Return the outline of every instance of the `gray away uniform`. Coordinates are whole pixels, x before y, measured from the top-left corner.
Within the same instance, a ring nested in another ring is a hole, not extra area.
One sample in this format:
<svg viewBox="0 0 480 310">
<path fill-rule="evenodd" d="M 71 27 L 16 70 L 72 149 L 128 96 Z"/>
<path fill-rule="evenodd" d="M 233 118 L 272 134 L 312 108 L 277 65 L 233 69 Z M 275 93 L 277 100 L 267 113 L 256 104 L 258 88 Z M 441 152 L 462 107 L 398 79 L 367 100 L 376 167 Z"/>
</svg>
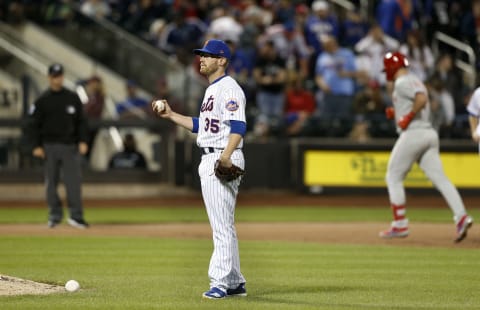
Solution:
<svg viewBox="0 0 480 310">
<path fill-rule="evenodd" d="M 400 134 L 394 146 L 389 160 L 386 178 L 390 200 L 392 206 L 405 206 L 406 200 L 405 189 L 403 183 L 406 176 L 416 161 L 425 174 L 431 181 L 436 188 L 440 191 L 454 215 L 454 220 L 457 221 L 466 213 L 463 202 L 456 188 L 445 175 L 439 153 L 439 138 L 437 133 L 433 128 L 430 121 L 430 103 L 427 103 L 425 107 L 415 115 L 409 126 L 404 131 L 397 126 L 397 132 Z M 395 82 L 393 96 L 393 102 L 397 123 L 401 116 L 408 114 L 411 111 L 415 96 L 418 92 L 422 92 L 428 95 L 426 87 L 417 77 L 412 74 L 406 74 L 398 78 Z M 393 227 L 406 227 L 409 221 L 403 216 L 398 216 L 393 223 Z"/>
</svg>

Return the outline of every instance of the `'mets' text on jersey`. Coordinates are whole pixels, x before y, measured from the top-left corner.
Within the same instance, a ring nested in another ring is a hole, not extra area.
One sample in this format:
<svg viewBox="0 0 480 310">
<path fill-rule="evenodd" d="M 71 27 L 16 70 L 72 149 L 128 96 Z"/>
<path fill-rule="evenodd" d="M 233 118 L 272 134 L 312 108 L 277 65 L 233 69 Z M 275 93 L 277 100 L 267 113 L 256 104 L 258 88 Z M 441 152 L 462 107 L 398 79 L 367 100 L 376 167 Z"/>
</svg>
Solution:
<svg viewBox="0 0 480 310">
<path fill-rule="evenodd" d="M 223 148 L 227 145 L 230 132 L 230 120 L 246 122 L 245 109 L 246 99 L 243 91 L 236 81 L 232 78 L 228 76 L 223 76 L 209 85 L 205 93 L 200 109 L 198 135 L 197 136 L 197 145 L 200 147 L 206 147 Z M 243 145 L 243 139 L 238 147 L 241 148 Z"/>
</svg>

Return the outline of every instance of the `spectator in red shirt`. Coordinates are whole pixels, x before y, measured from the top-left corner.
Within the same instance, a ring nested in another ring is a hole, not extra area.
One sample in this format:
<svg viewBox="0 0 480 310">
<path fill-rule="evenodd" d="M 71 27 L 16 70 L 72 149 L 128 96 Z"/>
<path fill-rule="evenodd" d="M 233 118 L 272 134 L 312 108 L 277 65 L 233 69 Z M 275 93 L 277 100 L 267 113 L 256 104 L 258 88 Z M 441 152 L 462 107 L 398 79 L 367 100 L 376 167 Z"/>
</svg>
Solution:
<svg viewBox="0 0 480 310">
<path fill-rule="evenodd" d="M 303 86 L 302 80 L 298 75 L 293 75 L 286 91 L 286 117 L 285 115 L 286 131 L 287 135 L 293 136 L 302 134 L 306 124 L 315 110 L 315 99 L 313 94 Z"/>
</svg>

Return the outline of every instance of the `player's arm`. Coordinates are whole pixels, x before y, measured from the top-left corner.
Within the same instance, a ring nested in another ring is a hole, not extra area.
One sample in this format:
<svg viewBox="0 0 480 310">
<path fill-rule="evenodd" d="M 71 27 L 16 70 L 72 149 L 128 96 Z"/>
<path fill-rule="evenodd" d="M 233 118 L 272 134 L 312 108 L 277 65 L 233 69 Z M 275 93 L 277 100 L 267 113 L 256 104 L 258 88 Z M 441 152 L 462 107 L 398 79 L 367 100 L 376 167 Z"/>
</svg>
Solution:
<svg viewBox="0 0 480 310">
<path fill-rule="evenodd" d="M 196 118 L 179 114 L 180 113 L 173 112 L 170 118 L 170 120 L 179 125 L 193 132 L 198 132 L 198 118 Z M 196 119 L 196 130 L 194 130 L 195 126 L 194 125 Z"/>
<path fill-rule="evenodd" d="M 222 152 L 219 159 L 222 166 L 230 167 L 232 165 L 231 156 L 233 152 L 237 149 L 246 132 L 246 123 L 241 121 L 237 121 L 231 120 L 231 129 L 227 145 Z"/>
<path fill-rule="evenodd" d="M 412 112 L 416 113 L 415 114 L 422 110 L 426 105 L 428 102 L 428 98 L 426 93 L 422 92 L 417 92 L 415 95 L 412 107 Z"/>
<path fill-rule="evenodd" d="M 479 119 L 477 116 L 470 114 L 469 117 L 469 121 L 471 133 L 472 140 L 476 142 L 480 142 L 480 137 L 477 132 L 477 128 L 479 123 Z"/>
<path fill-rule="evenodd" d="M 428 98 L 425 92 L 417 92 L 414 97 L 413 102 L 412 108 L 410 112 L 400 118 L 398 122 L 398 126 L 403 130 L 407 128 L 417 113 L 423 109 L 426 105 L 428 102 Z"/>
</svg>

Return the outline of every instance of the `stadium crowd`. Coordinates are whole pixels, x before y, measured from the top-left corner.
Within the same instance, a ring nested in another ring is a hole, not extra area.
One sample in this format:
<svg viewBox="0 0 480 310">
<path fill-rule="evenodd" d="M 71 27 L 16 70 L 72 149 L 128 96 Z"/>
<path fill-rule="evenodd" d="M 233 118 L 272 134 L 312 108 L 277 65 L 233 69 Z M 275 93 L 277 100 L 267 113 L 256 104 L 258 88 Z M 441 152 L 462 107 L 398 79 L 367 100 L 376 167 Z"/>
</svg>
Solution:
<svg viewBox="0 0 480 310">
<path fill-rule="evenodd" d="M 363 141 L 377 137 L 390 137 L 395 135 L 394 124 L 386 120 L 383 110 L 391 104 L 389 97 L 390 88 L 383 75 L 383 55 L 388 51 L 398 50 L 408 56 L 411 68 L 428 86 L 435 118 L 434 123 L 442 138 L 469 138 L 468 117 L 465 106 L 473 90 L 465 81 L 466 75 L 455 66 L 455 59 L 462 56 L 446 45 L 441 45 L 438 53 L 432 50 L 433 33 L 440 31 L 471 46 L 477 53 L 476 70 L 480 69 L 479 55 L 480 29 L 480 0 L 384 0 L 368 1 L 368 11 L 363 11 L 359 0 L 349 2 L 354 6 L 350 9 L 338 6 L 335 1 L 317 0 L 310 1 L 290 0 L 87 0 L 80 1 L 62 0 L 30 1 L 26 0 L 1 1 L 0 19 L 17 24 L 27 17 L 41 23 L 62 25 L 69 22 L 74 14 L 80 12 L 93 18 L 107 19 L 149 43 L 185 66 L 199 67 L 192 51 L 210 38 L 220 38 L 229 44 L 233 55 L 228 73 L 236 78 L 244 88 L 250 108 L 249 133 L 257 138 L 275 136 L 319 136 L 348 137 L 356 141 Z"/>
</svg>

